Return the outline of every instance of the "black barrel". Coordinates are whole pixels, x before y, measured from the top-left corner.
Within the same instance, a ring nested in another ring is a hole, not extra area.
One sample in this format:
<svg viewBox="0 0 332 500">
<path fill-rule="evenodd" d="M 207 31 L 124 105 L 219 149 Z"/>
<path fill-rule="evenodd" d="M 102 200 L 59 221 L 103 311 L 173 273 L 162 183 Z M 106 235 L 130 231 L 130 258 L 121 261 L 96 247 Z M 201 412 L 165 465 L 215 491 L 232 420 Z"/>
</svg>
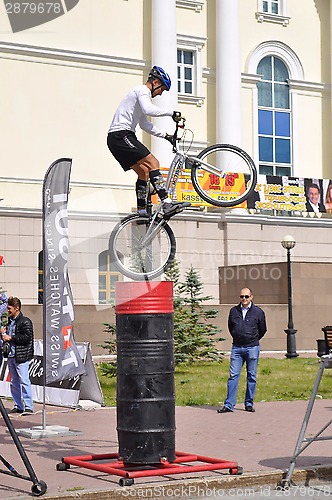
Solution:
<svg viewBox="0 0 332 500">
<path fill-rule="evenodd" d="M 117 427 L 120 459 L 129 464 L 154 464 L 166 460 L 170 462 L 175 461 L 175 399 L 174 376 L 173 289 L 172 282 L 154 282 L 150 283 L 132 282 L 117 282 L 116 287 L 116 321 L 117 343 Z"/>
</svg>

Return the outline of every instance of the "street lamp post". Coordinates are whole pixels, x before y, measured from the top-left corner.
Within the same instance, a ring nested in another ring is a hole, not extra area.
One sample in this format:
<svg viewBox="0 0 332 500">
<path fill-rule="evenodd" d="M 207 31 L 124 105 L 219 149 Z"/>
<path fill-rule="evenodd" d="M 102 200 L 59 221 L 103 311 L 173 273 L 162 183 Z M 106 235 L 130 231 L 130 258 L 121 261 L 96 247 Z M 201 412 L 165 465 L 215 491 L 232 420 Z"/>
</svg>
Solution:
<svg viewBox="0 0 332 500">
<path fill-rule="evenodd" d="M 297 330 L 294 327 L 293 321 L 292 300 L 292 288 L 291 265 L 291 250 L 295 247 L 296 243 L 295 239 L 291 236 L 287 234 L 281 242 L 282 247 L 287 250 L 287 263 L 288 285 L 288 328 L 284 330 L 287 335 L 287 349 L 286 358 L 293 358 L 298 356 L 298 353 L 296 351 L 296 334 Z"/>
</svg>

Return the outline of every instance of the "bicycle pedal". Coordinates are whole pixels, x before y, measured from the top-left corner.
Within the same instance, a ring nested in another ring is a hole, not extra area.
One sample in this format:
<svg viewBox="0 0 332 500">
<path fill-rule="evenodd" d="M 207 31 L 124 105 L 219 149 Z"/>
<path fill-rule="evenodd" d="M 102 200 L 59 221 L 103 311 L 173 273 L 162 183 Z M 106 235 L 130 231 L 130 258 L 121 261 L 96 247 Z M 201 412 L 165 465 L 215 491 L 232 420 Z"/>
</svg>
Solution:
<svg viewBox="0 0 332 500">
<path fill-rule="evenodd" d="M 180 207 L 179 208 L 177 212 L 178 213 L 183 211 L 191 206 L 191 203 L 189 202 L 181 202 L 184 204 Z"/>
<path fill-rule="evenodd" d="M 187 202 L 183 202 L 183 204 L 173 208 L 175 209 L 173 210 L 167 214 L 165 214 L 163 215 L 163 219 L 167 221 L 172 217 L 179 213 L 183 212 L 185 209 L 190 207 L 191 205 L 191 203 Z"/>
<path fill-rule="evenodd" d="M 163 220 L 168 222 L 170 219 L 179 213 L 183 211 L 181 210 L 177 209 L 168 214 L 164 214 L 162 217 Z"/>
</svg>

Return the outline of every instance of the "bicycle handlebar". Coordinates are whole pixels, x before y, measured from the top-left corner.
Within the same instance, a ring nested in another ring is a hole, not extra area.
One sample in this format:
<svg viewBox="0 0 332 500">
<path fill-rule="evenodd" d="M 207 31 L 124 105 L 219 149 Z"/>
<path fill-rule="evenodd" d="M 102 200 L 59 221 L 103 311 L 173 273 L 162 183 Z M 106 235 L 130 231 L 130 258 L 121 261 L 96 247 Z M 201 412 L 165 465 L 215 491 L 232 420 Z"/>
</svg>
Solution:
<svg viewBox="0 0 332 500">
<path fill-rule="evenodd" d="M 180 128 L 184 128 L 186 119 L 185 117 L 181 117 L 179 121 L 176 122 L 175 129 L 173 136 L 172 145 L 173 151 L 175 154 L 177 150 L 176 143 L 178 139 L 178 129 Z"/>
</svg>

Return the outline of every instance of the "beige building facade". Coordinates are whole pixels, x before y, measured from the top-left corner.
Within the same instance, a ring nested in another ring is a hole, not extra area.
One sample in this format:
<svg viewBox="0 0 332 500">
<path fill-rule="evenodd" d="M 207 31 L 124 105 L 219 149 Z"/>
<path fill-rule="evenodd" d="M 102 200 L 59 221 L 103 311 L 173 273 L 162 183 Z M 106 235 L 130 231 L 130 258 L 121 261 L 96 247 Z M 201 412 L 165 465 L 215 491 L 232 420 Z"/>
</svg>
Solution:
<svg viewBox="0 0 332 500">
<path fill-rule="evenodd" d="M 69 272 L 75 305 L 78 339 L 93 342 L 94 350 L 103 338 L 103 323 L 115 318 L 110 302 L 114 295 L 114 282 L 124 278 L 111 268 L 107 253 L 109 233 L 121 217 L 135 210 L 135 175 L 130 172 L 125 174 L 110 154 L 106 145 L 107 130 L 117 105 L 128 90 L 145 82 L 151 65 L 156 64 L 165 67 L 172 77 L 172 91 L 153 100 L 156 105 L 181 111 L 194 135 L 191 151 L 196 152 L 215 142 L 233 143 L 245 149 L 253 158 L 260 174 L 328 180 L 332 178 L 331 149 L 331 10 L 329 0 L 79 0 L 76 6 L 55 19 L 36 27 L 13 33 L 5 8 L 0 8 L 1 133 L 0 214 L 0 253 L 6 261 L 0 268 L 0 285 L 10 294 L 19 296 L 40 325 L 42 290 L 42 189 L 44 176 L 50 164 L 58 158 L 72 158 L 69 209 Z M 268 308 L 269 338 L 266 349 L 282 349 L 287 323 L 287 301 L 283 293 L 279 302 L 271 294 L 271 303 L 265 300 L 267 287 L 284 286 L 286 253 L 280 242 L 287 233 L 293 235 L 297 242 L 291 257 L 300 267 L 294 269 L 293 302 L 300 349 L 315 349 L 321 326 L 329 323 L 328 297 L 332 296 L 328 282 L 331 276 L 331 219 L 329 214 L 307 214 L 257 210 L 223 210 L 211 207 L 203 210 L 188 210 L 170 221 L 177 240 L 177 258 L 183 276 L 191 265 L 199 272 L 204 284 L 204 294 L 213 296 L 210 303 L 221 307 L 220 322 L 226 336 L 226 319 L 231 300 L 237 301 L 236 294 L 225 292 L 225 287 L 251 285 L 259 303 Z M 138 129 L 138 135 L 161 161 L 164 167 L 172 158 L 168 142 L 142 134 Z M 321 277 L 312 290 L 313 298 L 304 300 L 300 277 L 304 269 Z M 271 134 L 264 133 L 264 118 L 270 114 L 289 121 L 288 133 L 278 134 L 276 117 Z M 172 133 L 171 119 L 158 119 L 158 127 Z M 273 274 L 261 271 L 264 264 L 281 271 Z M 274 144 L 273 155 L 269 157 L 269 144 Z M 246 266 L 246 274 L 241 271 L 239 266 Z"/>
</svg>

